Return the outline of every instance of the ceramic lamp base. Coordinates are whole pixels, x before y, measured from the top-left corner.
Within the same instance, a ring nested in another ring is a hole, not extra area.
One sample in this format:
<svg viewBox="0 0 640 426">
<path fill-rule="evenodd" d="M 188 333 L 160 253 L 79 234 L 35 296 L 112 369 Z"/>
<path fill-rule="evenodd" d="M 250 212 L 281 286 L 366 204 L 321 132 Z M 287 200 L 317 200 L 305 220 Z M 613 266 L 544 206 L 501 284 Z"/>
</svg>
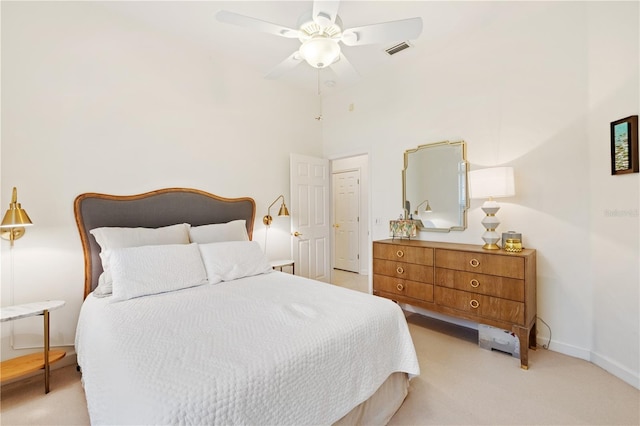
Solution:
<svg viewBox="0 0 640 426">
<path fill-rule="evenodd" d="M 482 238 L 485 243 L 483 246 L 483 249 L 492 250 L 496 250 L 501 248 L 497 244 L 501 238 L 498 233 L 491 229 L 487 229 L 487 230 L 482 236 Z"/>
<path fill-rule="evenodd" d="M 485 218 L 483 218 L 482 223 L 486 230 L 482 236 L 484 242 L 483 249 L 492 250 L 497 250 L 501 248 L 496 244 L 500 241 L 501 237 L 495 230 L 499 225 L 500 223 L 495 215 L 500 208 L 497 202 L 490 200 L 483 203 L 482 209 L 486 214 Z"/>
<path fill-rule="evenodd" d="M 497 244 L 493 244 L 485 243 L 482 248 L 488 250 L 499 250 L 500 248 Z"/>
</svg>

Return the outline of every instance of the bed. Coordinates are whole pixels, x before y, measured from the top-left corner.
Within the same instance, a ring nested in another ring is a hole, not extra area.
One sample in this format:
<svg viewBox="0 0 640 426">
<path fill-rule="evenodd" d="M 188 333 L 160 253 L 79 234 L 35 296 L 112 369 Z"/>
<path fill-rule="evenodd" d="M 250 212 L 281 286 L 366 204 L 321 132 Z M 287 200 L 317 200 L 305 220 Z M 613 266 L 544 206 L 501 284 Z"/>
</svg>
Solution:
<svg viewBox="0 0 640 426">
<path fill-rule="evenodd" d="M 77 326 L 76 352 L 92 424 L 232 424 L 257 425 L 386 424 L 405 400 L 410 379 L 420 373 L 416 354 L 402 310 L 389 300 L 281 272 L 271 269 L 257 242 L 251 241 L 256 208 L 252 198 L 224 198 L 196 189 L 170 188 L 127 197 L 86 192 L 75 199 L 74 209 L 85 258 L 84 301 Z"/>
</svg>

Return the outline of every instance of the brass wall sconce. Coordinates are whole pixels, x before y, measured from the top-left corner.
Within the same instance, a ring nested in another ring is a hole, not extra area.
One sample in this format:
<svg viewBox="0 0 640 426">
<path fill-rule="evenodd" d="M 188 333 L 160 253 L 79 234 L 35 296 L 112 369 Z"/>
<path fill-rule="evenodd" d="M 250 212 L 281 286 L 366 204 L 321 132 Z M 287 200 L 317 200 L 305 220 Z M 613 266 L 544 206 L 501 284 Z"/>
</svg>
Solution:
<svg viewBox="0 0 640 426">
<path fill-rule="evenodd" d="M 270 226 L 272 222 L 273 218 L 270 214 L 270 210 L 276 202 L 280 199 L 282 199 L 282 203 L 278 213 L 278 216 L 289 216 L 289 212 L 285 204 L 283 195 L 279 195 L 271 204 L 268 209 L 267 216 L 266 214 L 263 218 L 263 222 L 266 226 Z"/>
<path fill-rule="evenodd" d="M 0 237 L 10 241 L 11 246 L 13 246 L 15 240 L 21 238 L 25 232 L 25 226 L 31 226 L 32 222 L 24 209 L 22 209 L 21 204 L 17 202 L 17 191 L 16 187 L 13 187 L 12 198 L 9 208 L 6 212 L 0 225 Z"/>
<path fill-rule="evenodd" d="M 420 206 L 421 206 L 426 203 L 426 208 L 422 211 L 428 213 L 432 212 L 432 210 L 428 200 L 425 200 L 419 204 L 416 208 L 415 212 L 414 213 L 415 215 L 419 215 L 420 210 Z"/>
</svg>

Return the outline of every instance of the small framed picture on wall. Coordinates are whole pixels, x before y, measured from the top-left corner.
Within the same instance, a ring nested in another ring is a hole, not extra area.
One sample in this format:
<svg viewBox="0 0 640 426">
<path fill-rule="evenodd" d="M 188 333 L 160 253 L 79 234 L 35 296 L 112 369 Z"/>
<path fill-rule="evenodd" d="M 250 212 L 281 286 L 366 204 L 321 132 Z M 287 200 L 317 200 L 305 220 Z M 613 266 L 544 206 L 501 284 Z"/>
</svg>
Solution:
<svg viewBox="0 0 640 426">
<path fill-rule="evenodd" d="M 612 122 L 610 126 L 611 132 L 611 174 L 613 175 L 639 172 L 638 133 L 638 115 L 634 115 Z"/>
</svg>

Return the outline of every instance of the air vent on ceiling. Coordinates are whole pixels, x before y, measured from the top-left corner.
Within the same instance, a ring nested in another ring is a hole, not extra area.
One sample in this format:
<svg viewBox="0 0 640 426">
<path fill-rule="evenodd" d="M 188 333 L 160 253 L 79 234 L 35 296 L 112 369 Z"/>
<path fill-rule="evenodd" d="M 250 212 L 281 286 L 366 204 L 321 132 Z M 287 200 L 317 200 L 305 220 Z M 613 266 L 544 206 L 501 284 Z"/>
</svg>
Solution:
<svg viewBox="0 0 640 426">
<path fill-rule="evenodd" d="M 395 54 L 400 53 L 399 52 L 411 47 L 411 45 L 407 42 L 402 42 L 398 44 L 386 49 L 385 50 L 386 53 L 391 56 Z"/>
</svg>

